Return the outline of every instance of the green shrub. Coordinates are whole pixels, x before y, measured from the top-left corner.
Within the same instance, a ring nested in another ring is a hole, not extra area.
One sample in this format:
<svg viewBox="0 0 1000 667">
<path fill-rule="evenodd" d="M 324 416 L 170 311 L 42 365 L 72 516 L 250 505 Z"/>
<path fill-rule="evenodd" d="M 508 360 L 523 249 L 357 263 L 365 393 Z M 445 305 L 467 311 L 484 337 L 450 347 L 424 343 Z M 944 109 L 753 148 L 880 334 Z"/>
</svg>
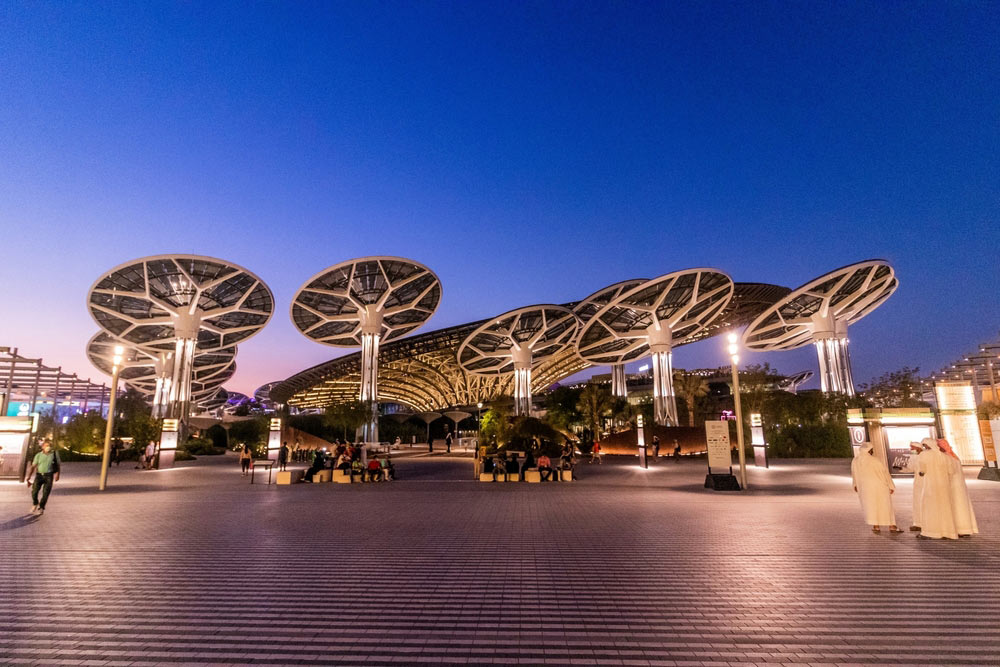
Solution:
<svg viewBox="0 0 1000 667">
<path fill-rule="evenodd" d="M 206 455 L 220 455 L 225 453 L 225 449 L 217 447 L 209 440 L 202 438 L 189 438 L 185 444 L 183 449 L 193 456 Z"/>
<path fill-rule="evenodd" d="M 787 426 L 769 432 L 769 453 L 773 456 L 781 458 L 840 458 L 853 456 L 848 430 L 841 424 L 812 424 L 800 426 Z"/>
</svg>

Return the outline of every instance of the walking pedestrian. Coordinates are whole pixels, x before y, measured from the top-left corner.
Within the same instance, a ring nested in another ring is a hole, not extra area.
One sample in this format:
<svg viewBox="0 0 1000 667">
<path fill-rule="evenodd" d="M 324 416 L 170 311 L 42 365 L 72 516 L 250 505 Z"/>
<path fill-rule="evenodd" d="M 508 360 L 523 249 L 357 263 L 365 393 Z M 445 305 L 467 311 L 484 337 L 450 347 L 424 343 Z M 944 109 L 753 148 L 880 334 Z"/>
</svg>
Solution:
<svg viewBox="0 0 1000 667">
<path fill-rule="evenodd" d="M 596 460 L 600 465 L 603 461 L 602 458 L 602 454 L 601 447 L 599 442 L 595 442 L 593 445 L 591 457 L 589 462 L 592 463 Z"/>
<path fill-rule="evenodd" d="M 31 513 L 39 515 L 43 514 L 54 482 L 59 480 L 60 472 L 60 463 L 58 455 L 52 448 L 49 440 L 42 440 L 42 450 L 36 454 L 30 466 L 26 476 L 27 483 L 31 488 L 31 494 L 33 505 Z"/>
<path fill-rule="evenodd" d="M 248 444 L 244 443 L 239 457 L 243 478 L 249 474 L 249 470 L 252 460 L 252 452 Z"/>
<path fill-rule="evenodd" d="M 658 461 L 659 457 L 660 445 L 660 440 L 658 436 L 654 434 L 652 441 L 652 452 L 654 461 Z"/>
<path fill-rule="evenodd" d="M 853 488 L 858 495 L 864 512 L 866 524 L 871 525 L 874 533 L 880 533 L 880 525 L 887 525 L 892 533 L 902 532 L 897 528 L 891 501 L 895 488 L 886 466 L 874 453 L 874 445 L 868 444 L 859 448 L 851 467 L 852 472 Z"/>
<path fill-rule="evenodd" d="M 446 449 L 446 453 L 450 453 L 452 444 L 453 438 L 451 431 L 449 430 L 446 435 L 445 440 Z"/>
<path fill-rule="evenodd" d="M 681 447 L 676 437 L 673 441 L 673 459 L 675 463 L 679 463 L 681 454 Z"/>
</svg>

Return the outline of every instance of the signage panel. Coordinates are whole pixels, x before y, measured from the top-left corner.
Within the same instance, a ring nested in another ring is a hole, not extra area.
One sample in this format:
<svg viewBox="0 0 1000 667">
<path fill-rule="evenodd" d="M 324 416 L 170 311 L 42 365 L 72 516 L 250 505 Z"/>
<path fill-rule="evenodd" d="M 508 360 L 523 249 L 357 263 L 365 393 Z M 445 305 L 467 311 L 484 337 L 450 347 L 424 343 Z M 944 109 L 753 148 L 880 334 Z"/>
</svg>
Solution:
<svg viewBox="0 0 1000 667">
<path fill-rule="evenodd" d="M 705 426 L 708 454 L 708 462 L 709 468 L 730 469 L 732 464 L 731 445 L 728 422 L 713 420 L 705 422 Z"/>
<path fill-rule="evenodd" d="M 970 465 L 982 463 L 984 459 L 983 445 L 976 410 L 975 397 L 971 383 L 959 381 L 942 381 L 935 383 L 935 392 L 937 399 L 941 424 L 944 436 L 951 444 L 963 464 Z"/>
<path fill-rule="evenodd" d="M 987 463 L 993 463 L 995 468 L 998 461 L 997 456 L 993 431 L 991 424 L 994 422 L 981 420 L 979 423 L 981 438 L 983 444 L 984 458 Z M 1000 420 L 996 423 L 1000 424 Z"/>
</svg>

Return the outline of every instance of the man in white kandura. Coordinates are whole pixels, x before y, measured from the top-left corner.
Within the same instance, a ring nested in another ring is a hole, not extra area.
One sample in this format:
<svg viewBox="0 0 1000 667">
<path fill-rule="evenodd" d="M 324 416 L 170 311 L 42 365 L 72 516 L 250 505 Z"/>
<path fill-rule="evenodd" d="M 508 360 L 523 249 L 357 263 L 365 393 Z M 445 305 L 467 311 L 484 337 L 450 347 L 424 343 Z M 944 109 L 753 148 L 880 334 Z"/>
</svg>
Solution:
<svg viewBox="0 0 1000 667">
<path fill-rule="evenodd" d="M 923 482 L 924 478 L 918 474 L 918 466 L 919 458 L 922 454 L 930 449 L 925 444 L 917 442 L 911 442 L 910 447 L 911 451 L 906 470 L 913 474 L 912 522 L 909 530 L 915 532 L 920 532 L 921 520 L 921 509 L 923 486 Z"/>
<path fill-rule="evenodd" d="M 922 486 L 920 514 L 921 522 L 918 537 L 940 539 L 958 539 L 951 500 L 951 481 L 952 469 L 947 455 L 939 448 L 934 438 L 925 438 L 920 442 L 928 448 L 918 459 L 917 475 L 923 479 Z"/>
<path fill-rule="evenodd" d="M 938 439 L 939 448 L 947 455 L 952 474 L 950 479 L 951 485 L 951 499 L 956 529 L 959 537 L 969 537 L 974 534 L 978 534 L 978 526 L 969 495 L 962 467 L 960 460 L 946 439 Z"/>
<path fill-rule="evenodd" d="M 896 525 L 890 495 L 894 493 L 895 487 L 885 463 L 875 456 L 873 444 L 864 444 L 859 449 L 851 465 L 854 490 L 858 493 L 867 524 L 872 526 L 872 531 L 876 534 L 880 533 L 880 526 L 887 525 L 892 533 L 901 532 Z"/>
</svg>

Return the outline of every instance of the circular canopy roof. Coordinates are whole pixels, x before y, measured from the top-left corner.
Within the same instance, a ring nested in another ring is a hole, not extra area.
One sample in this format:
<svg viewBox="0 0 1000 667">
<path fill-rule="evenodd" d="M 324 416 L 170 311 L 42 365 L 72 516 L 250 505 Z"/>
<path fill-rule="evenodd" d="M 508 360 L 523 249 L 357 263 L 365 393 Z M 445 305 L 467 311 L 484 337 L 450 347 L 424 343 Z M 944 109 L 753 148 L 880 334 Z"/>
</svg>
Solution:
<svg viewBox="0 0 1000 667">
<path fill-rule="evenodd" d="M 813 377 L 814 373 L 810 370 L 806 370 L 784 378 L 783 380 L 779 382 L 779 388 L 790 387 L 796 386 L 805 382 Z"/>
<path fill-rule="evenodd" d="M 123 360 L 119 376 L 127 384 L 144 393 L 152 394 L 155 390 L 156 380 L 159 374 L 158 365 L 161 363 L 157 354 L 116 339 L 105 332 L 98 332 L 89 341 L 87 347 L 87 356 L 94 366 L 106 374 L 111 375 L 115 345 L 122 345 L 124 349 Z M 194 355 L 193 363 L 193 380 L 205 382 L 223 373 L 229 372 L 237 351 L 236 345 Z"/>
<path fill-rule="evenodd" d="M 534 365 L 556 354 L 573 341 L 578 329 L 578 320 L 571 310 L 563 306 L 547 304 L 524 307 L 507 312 L 481 325 L 466 337 L 459 347 L 457 354 L 458 364 L 467 372 L 482 375 L 508 374 L 514 371 L 516 358 Z"/>
<path fill-rule="evenodd" d="M 197 406 L 205 411 L 209 411 L 217 409 L 225 404 L 228 398 L 228 394 L 225 389 L 221 388 L 216 389 L 215 393 L 211 394 L 206 398 L 197 401 Z"/>
<path fill-rule="evenodd" d="M 104 330 L 128 343 L 149 349 L 171 351 L 176 338 L 192 336 L 197 338 L 197 348 L 202 351 L 232 346 L 255 335 L 270 319 L 274 306 L 272 293 L 259 278 L 247 270 L 223 260 L 193 255 L 164 255 L 133 260 L 110 270 L 91 287 L 88 294 L 89 311 L 97 324 Z"/>
<path fill-rule="evenodd" d="M 677 346 L 697 340 L 707 327 L 724 312 L 734 293 L 734 283 L 727 275 L 714 269 L 696 268 L 671 273 L 642 283 L 620 294 L 594 315 L 584 327 L 577 344 L 580 355 L 590 363 L 604 365 L 627 363 L 649 355 L 649 330 L 657 326 L 670 331 L 672 345 Z"/>
<path fill-rule="evenodd" d="M 883 260 L 868 260 L 837 269 L 813 280 L 800 287 L 756 318 L 743 334 L 743 344 L 750 349 L 760 351 L 789 350 L 812 343 L 818 318 L 832 319 L 836 324 L 853 324 L 882 304 L 899 287 L 891 265 Z"/>
<path fill-rule="evenodd" d="M 381 341 L 392 341 L 420 327 L 434 313 L 441 299 L 441 286 L 438 277 L 426 267 L 411 260 L 395 257 L 368 257 L 340 263 L 321 272 L 306 282 L 295 296 L 291 306 L 291 319 L 302 334 L 319 343 L 340 347 L 360 347 L 362 332 L 368 327 L 381 334 Z"/>
<path fill-rule="evenodd" d="M 613 284 L 603 288 L 585 298 L 574 306 L 572 310 L 577 316 L 581 323 L 581 333 L 585 325 L 605 306 L 616 299 L 622 294 L 647 281 L 649 279 L 630 279 Z"/>
</svg>

